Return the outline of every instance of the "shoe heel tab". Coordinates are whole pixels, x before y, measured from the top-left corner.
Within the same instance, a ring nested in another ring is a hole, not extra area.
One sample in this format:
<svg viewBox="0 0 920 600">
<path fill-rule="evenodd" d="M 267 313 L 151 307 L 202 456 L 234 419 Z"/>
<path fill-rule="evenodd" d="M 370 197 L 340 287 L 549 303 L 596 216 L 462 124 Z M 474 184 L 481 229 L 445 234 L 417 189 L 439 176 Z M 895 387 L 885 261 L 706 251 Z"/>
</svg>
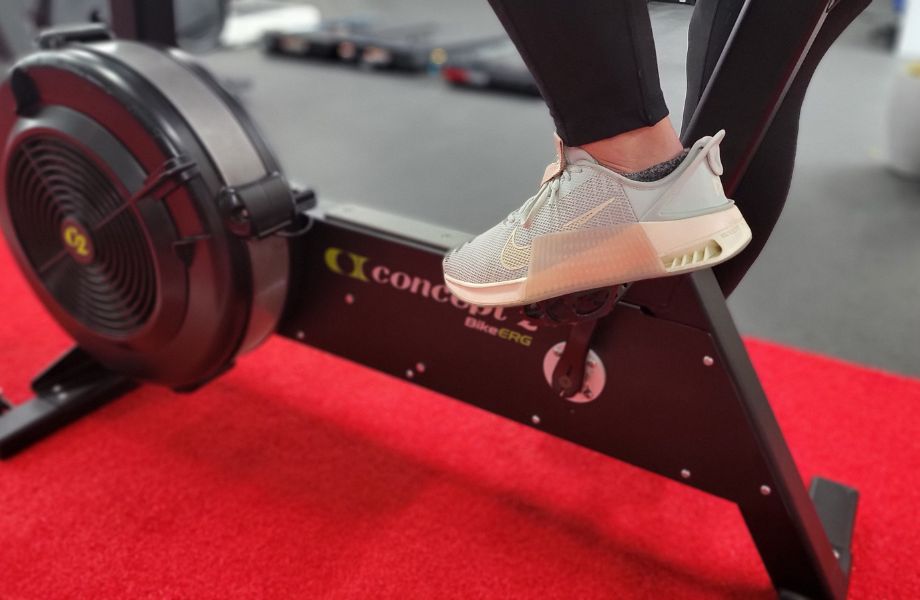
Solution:
<svg viewBox="0 0 920 600">
<path fill-rule="evenodd" d="M 714 136 L 701 138 L 696 144 L 701 145 L 700 154 L 705 155 L 710 168 L 714 174 L 719 177 L 723 174 L 724 168 L 721 160 L 720 149 L 720 144 L 726 134 L 724 129 L 717 132 Z"/>
</svg>

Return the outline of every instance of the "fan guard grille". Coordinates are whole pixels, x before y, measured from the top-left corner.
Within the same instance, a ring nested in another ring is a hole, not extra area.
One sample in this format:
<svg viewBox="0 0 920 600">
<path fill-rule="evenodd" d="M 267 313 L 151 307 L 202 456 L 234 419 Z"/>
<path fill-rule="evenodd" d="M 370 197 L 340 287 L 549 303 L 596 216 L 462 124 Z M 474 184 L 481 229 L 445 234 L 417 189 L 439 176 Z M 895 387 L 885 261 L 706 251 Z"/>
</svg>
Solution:
<svg viewBox="0 0 920 600">
<path fill-rule="evenodd" d="M 38 278 L 55 299 L 70 315 L 97 332 L 117 336 L 126 336 L 142 327 L 151 317 L 157 303 L 157 280 L 154 259 L 143 227 L 130 203 L 107 176 L 73 144 L 55 136 L 36 134 L 21 141 L 12 151 L 7 168 L 7 196 L 10 216 L 20 244 Z M 81 243 L 84 259 L 75 250 L 74 237 L 89 238 Z M 62 232 L 69 229 L 78 233 L 69 239 Z"/>
</svg>

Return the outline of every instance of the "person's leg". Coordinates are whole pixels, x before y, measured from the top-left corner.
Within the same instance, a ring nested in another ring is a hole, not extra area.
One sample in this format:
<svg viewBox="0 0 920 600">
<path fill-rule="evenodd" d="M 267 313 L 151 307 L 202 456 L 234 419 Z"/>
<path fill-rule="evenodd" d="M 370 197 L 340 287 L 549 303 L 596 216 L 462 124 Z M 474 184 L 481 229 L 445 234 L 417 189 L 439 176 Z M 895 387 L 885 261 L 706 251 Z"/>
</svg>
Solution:
<svg viewBox="0 0 920 600">
<path fill-rule="evenodd" d="M 655 48 L 646 0 L 488 0 L 532 73 L 553 117 L 558 135 L 568 147 L 581 147 L 603 164 L 622 172 L 634 172 L 673 158 L 683 150 L 669 119 L 659 80 Z"/>
</svg>

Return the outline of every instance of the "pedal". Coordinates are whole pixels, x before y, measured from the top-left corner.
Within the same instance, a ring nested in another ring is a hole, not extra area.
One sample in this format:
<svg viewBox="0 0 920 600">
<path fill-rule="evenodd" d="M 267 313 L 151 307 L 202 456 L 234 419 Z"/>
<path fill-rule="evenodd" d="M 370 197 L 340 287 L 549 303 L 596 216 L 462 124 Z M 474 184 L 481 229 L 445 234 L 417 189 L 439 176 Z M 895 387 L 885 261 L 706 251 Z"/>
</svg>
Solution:
<svg viewBox="0 0 920 600">
<path fill-rule="evenodd" d="M 571 294 L 545 300 L 525 306 L 521 308 L 522 314 L 527 318 L 540 324 L 552 326 L 568 324 L 576 324 L 580 322 L 599 319 L 610 313 L 627 292 L 632 284 L 628 283 L 613 287 L 599 288 Z"/>
<path fill-rule="evenodd" d="M 628 291 L 632 284 L 623 284 L 616 287 L 594 289 L 534 303 L 522 308 L 522 314 L 529 319 L 545 325 L 555 326 L 567 324 L 572 326 L 569 336 L 563 347 L 559 360 L 553 369 L 550 383 L 555 393 L 562 397 L 572 400 L 592 397 L 585 393 L 586 372 L 591 341 L 599 319 L 609 314 Z"/>
</svg>

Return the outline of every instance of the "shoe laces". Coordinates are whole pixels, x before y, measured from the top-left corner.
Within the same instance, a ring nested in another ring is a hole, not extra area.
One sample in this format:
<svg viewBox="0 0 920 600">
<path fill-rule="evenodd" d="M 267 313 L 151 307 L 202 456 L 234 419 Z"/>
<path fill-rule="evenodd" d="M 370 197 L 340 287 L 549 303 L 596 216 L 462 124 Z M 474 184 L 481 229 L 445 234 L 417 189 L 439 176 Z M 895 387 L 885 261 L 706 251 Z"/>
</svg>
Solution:
<svg viewBox="0 0 920 600">
<path fill-rule="evenodd" d="M 571 180 L 573 173 L 582 173 L 584 166 L 591 166 L 587 163 L 580 162 L 575 164 L 571 164 L 560 174 L 544 183 L 535 195 L 530 198 L 519 208 L 508 215 L 505 221 L 515 221 L 523 218 L 522 227 L 526 229 L 530 228 L 543 206 L 552 206 L 557 203 L 561 196 L 561 188 L 562 182 Z"/>
</svg>

